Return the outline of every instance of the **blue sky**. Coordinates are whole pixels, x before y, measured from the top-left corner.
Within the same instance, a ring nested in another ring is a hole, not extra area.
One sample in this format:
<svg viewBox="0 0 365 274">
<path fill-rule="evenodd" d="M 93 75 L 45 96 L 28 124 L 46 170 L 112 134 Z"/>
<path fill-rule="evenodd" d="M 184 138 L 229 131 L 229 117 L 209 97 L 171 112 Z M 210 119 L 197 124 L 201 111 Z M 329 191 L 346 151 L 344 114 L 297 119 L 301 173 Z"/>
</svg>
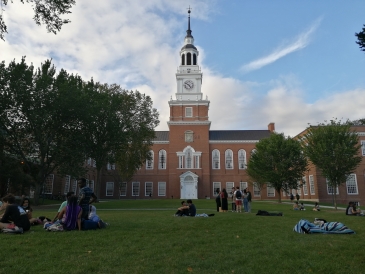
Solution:
<svg viewBox="0 0 365 274">
<path fill-rule="evenodd" d="M 168 99 L 176 93 L 175 73 L 179 62 L 179 51 L 182 46 L 187 26 L 187 6 L 192 7 L 191 26 L 196 45 L 200 53 L 199 61 L 203 74 L 202 92 L 211 100 L 209 117 L 212 122 L 211 129 L 266 129 L 269 122 L 275 122 L 277 131 L 293 136 L 304 130 L 308 123 L 314 124 L 334 118 L 353 119 L 364 118 L 365 100 L 365 55 L 356 44 L 355 32 L 360 32 L 365 22 L 365 0 L 344 1 L 328 0 L 287 1 L 203 0 L 188 1 L 184 0 L 116 0 L 100 1 L 78 1 L 69 17 L 72 22 L 55 35 L 47 33 L 44 26 L 38 27 L 32 20 L 31 6 L 14 2 L 5 7 L 3 13 L 9 31 L 4 42 L 0 41 L 0 59 L 9 62 L 15 58 L 18 62 L 22 56 L 37 66 L 46 59 L 51 58 L 59 71 L 62 67 L 69 72 L 80 74 L 86 81 L 92 77 L 97 81 L 120 84 L 125 89 L 138 90 L 151 96 L 155 107 L 159 110 L 161 123 L 157 130 L 166 130 L 169 117 Z"/>
</svg>

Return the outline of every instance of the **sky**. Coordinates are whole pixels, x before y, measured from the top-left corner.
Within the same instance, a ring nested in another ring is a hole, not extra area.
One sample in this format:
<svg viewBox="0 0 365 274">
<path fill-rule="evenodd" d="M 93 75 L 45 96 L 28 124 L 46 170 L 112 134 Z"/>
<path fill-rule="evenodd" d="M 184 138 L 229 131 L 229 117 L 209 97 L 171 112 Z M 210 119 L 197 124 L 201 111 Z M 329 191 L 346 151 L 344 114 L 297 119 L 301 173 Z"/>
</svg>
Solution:
<svg viewBox="0 0 365 274">
<path fill-rule="evenodd" d="M 191 28 L 199 54 L 198 63 L 203 73 L 202 93 L 210 100 L 209 116 L 212 130 L 249 130 L 266 129 L 269 122 L 274 122 L 277 132 L 294 137 L 309 125 L 313 125 L 336 118 L 341 120 L 365 118 L 365 52 L 360 51 L 354 34 L 361 31 L 365 21 L 365 1 L 315 0 L 189 0 L 111 0 L 105 1 L 87 0 L 76 0 L 76 5 L 71 9 L 72 13 L 63 17 L 72 20 L 56 35 L 47 32 L 46 27 L 36 25 L 33 19 L 32 5 L 15 1 L 1 8 L 9 32 L 5 37 L 5 42 L 0 40 L 0 60 L 7 64 L 13 60 L 20 61 L 22 56 L 26 56 L 27 63 L 39 67 L 46 59 L 52 59 L 58 71 L 62 68 L 87 80 L 93 79 L 101 83 L 118 84 L 124 89 L 137 90 L 150 96 L 154 106 L 160 113 L 160 124 L 155 130 L 168 130 L 169 110 L 168 100 L 176 94 L 176 72 L 180 62 L 179 54 L 186 33 L 188 19 L 187 8 L 191 6 Z"/>
</svg>

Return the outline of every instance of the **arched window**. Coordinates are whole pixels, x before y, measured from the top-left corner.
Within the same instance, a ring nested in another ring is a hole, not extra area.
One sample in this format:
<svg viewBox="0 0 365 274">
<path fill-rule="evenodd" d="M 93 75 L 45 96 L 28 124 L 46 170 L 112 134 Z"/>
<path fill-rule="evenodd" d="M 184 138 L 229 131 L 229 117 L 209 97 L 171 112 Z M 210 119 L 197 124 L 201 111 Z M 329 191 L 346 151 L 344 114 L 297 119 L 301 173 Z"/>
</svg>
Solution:
<svg viewBox="0 0 365 274">
<path fill-rule="evenodd" d="M 152 149 L 149 153 L 151 157 L 151 158 L 150 160 L 146 160 L 146 169 L 150 170 L 153 169 L 154 151 L 153 153 Z"/>
<path fill-rule="evenodd" d="M 238 159 L 239 169 L 246 169 L 247 164 L 246 163 L 246 151 L 244 149 L 240 149 L 238 152 Z"/>
<path fill-rule="evenodd" d="M 160 150 L 159 153 L 159 169 L 166 169 L 166 151 L 164 150 Z"/>
<path fill-rule="evenodd" d="M 182 54 L 181 59 L 181 65 L 185 65 L 185 54 Z"/>
<path fill-rule="evenodd" d="M 186 149 L 185 154 L 185 162 L 186 160 L 185 164 L 186 168 L 192 168 L 192 152 L 191 148 L 187 148 L 189 149 Z"/>
<path fill-rule="evenodd" d="M 216 149 L 212 151 L 212 169 L 220 169 L 220 154 L 219 150 Z"/>
<path fill-rule="evenodd" d="M 187 65 L 191 65 L 191 53 L 187 53 Z"/>
<path fill-rule="evenodd" d="M 197 57 L 195 53 L 193 55 L 193 65 L 196 65 L 197 63 Z"/>
<path fill-rule="evenodd" d="M 226 169 L 233 169 L 233 154 L 232 150 L 229 149 L 225 151 L 225 163 Z"/>
</svg>

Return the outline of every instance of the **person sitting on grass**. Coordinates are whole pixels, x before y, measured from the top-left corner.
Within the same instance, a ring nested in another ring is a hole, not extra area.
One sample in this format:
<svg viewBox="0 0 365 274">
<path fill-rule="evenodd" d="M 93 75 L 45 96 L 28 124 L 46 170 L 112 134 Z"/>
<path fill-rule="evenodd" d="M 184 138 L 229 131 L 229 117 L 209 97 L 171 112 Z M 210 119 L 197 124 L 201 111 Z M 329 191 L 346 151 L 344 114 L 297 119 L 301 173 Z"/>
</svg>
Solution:
<svg viewBox="0 0 365 274">
<path fill-rule="evenodd" d="M 351 209 L 352 216 L 353 215 L 357 216 L 361 216 L 365 215 L 361 212 L 361 210 L 356 208 L 356 204 L 354 202 Z"/>
<path fill-rule="evenodd" d="M 189 215 L 189 211 L 188 204 L 184 201 L 181 202 L 181 207 L 179 207 L 177 213 L 176 211 L 175 216 L 187 216 Z"/>
<path fill-rule="evenodd" d="M 299 210 L 299 207 L 298 202 L 295 202 L 293 205 L 293 210 Z"/>
<path fill-rule="evenodd" d="M 299 207 L 300 210 L 306 210 L 303 203 L 302 201 Z"/>
<path fill-rule="evenodd" d="M 30 224 L 27 213 L 26 212 L 22 207 L 15 204 L 15 196 L 11 194 L 9 194 L 2 198 L 3 205 L 4 203 L 6 207 L 6 209 L 3 216 L 0 221 L 0 228 L 4 230 L 5 229 L 11 230 L 16 233 L 21 233 L 24 231 L 28 231 L 30 228 Z"/>
<path fill-rule="evenodd" d="M 58 217 L 59 219 L 63 218 L 62 221 L 63 226 L 65 230 L 75 230 L 77 227 L 80 232 L 81 230 L 81 224 L 82 208 L 78 205 L 77 198 L 75 195 L 73 195 L 69 197 L 69 198 L 67 206 L 61 210 Z"/>
<path fill-rule="evenodd" d="M 61 218 L 63 218 L 61 217 L 63 216 L 59 217 L 59 213 L 63 210 L 62 209 L 66 207 L 68 202 L 68 198 L 74 194 L 74 193 L 72 190 L 70 193 L 69 191 L 66 195 L 66 200 L 63 202 L 62 203 L 55 217 L 54 218 L 53 222 L 54 220 L 54 222 Z"/>
<path fill-rule="evenodd" d="M 188 216 L 195 217 L 196 213 L 196 208 L 194 204 L 193 204 L 191 199 L 188 199 L 187 201 L 188 205 L 185 205 L 179 208 L 178 210 L 182 211 L 184 210 L 188 210 L 189 214 L 185 216 Z"/>
<path fill-rule="evenodd" d="M 49 221 L 51 220 L 43 216 L 37 217 L 39 218 L 34 218 L 32 214 L 33 214 L 33 210 L 30 205 L 30 201 L 28 198 L 24 197 L 21 202 L 20 204 L 23 209 L 27 212 L 28 217 L 31 224 L 32 225 L 36 225 L 44 223 L 43 222 Z"/>
<path fill-rule="evenodd" d="M 319 202 L 316 202 L 313 208 L 313 211 L 320 211 L 320 207 L 318 203 Z"/>
<path fill-rule="evenodd" d="M 345 214 L 348 215 L 352 216 L 353 215 L 352 212 L 353 205 L 354 203 L 350 201 L 346 209 Z"/>
</svg>

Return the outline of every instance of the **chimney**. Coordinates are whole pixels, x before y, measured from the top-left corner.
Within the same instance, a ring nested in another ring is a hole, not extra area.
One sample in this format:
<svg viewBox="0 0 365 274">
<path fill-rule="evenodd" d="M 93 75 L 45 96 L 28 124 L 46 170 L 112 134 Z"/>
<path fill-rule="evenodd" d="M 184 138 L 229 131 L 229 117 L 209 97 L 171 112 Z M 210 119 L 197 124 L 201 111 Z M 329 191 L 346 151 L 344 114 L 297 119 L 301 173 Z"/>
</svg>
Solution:
<svg viewBox="0 0 365 274">
<path fill-rule="evenodd" d="M 269 122 L 268 129 L 271 133 L 275 132 L 275 123 L 271 122 L 270 124 Z"/>
</svg>

